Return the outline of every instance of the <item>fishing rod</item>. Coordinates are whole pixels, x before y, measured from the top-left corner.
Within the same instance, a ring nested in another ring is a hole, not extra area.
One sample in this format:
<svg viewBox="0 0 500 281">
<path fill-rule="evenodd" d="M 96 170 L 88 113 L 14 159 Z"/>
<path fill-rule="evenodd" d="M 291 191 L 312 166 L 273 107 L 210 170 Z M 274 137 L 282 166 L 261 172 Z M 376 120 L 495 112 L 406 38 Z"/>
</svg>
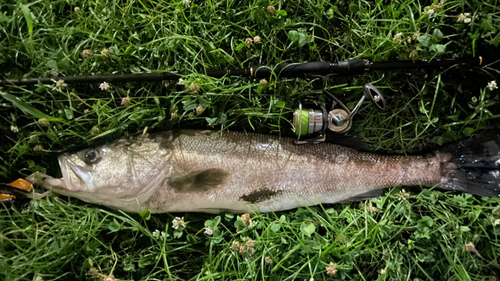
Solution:
<svg viewBox="0 0 500 281">
<path fill-rule="evenodd" d="M 270 65 L 272 66 L 259 65 L 241 69 L 206 71 L 205 75 L 216 78 L 236 76 L 254 79 L 267 79 L 300 78 L 309 81 L 317 79 L 321 80 L 321 87 L 326 94 L 330 96 L 333 100 L 330 110 L 327 110 L 325 104 L 308 101 L 303 102 L 305 107 L 300 102 L 298 109 L 293 112 L 293 124 L 297 137 L 296 144 L 302 144 L 312 142 L 323 142 L 326 138 L 325 134 L 327 130 L 335 132 L 346 132 L 351 128 L 353 116 L 357 113 L 362 103 L 366 100 L 372 101 L 379 109 L 384 110 L 386 106 L 385 99 L 379 90 L 371 84 L 364 84 L 363 89 L 363 95 L 352 111 L 347 108 L 342 102 L 331 93 L 326 90 L 326 83 L 329 78 L 366 73 L 373 71 L 381 71 L 411 69 L 436 69 L 455 66 L 465 66 L 470 67 L 483 65 L 483 58 L 481 57 L 471 58 L 422 60 L 379 62 L 374 62 L 367 59 L 357 59 L 335 62 L 311 62 Z M 116 83 L 136 81 L 153 81 L 176 80 L 182 78 L 183 74 L 176 72 L 154 72 L 150 73 L 101 75 L 83 76 L 70 76 L 51 78 L 33 78 L 0 80 L 0 86 L 19 85 L 51 84 L 61 80 L 68 84 L 95 83 Z"/>
<path fill-rule="evenodd" d="M 423 60 L 405 61 L 381 62 L 373 62 L 367 59 L 355 59 L 346 61 L 332 62 L 313 62 L 282 64 L 272 66 L 258 65 L 242 69 L 206 71 L 205 75 L 216 78 L 221 78 L 227 76 L 235 76 L 260 79 L 270 79 L 274 74 L 278 78 L 297 78 L 308 79 L 321 78 L 325 83 L 325 79 L 334 76 L 358 74 L 381 70 L 420 69 L 433 69 L 454 66 L 481 66 L 483 61 L 482 57 L 476 58 L 448 59 L 437 59 L 430 61 Z M 115 83 L 137 81 L 153 81 L 176 80 L 181 79 L 183 74 L 176 72 L 156 72 L 152 73 L 124 74 L 80 76 L 70 76 L 50 78 L 33 78 L 0 80 L 0 86 L 17 85 L 51 84 L 55 81 L 62 80 L 67 84 L 92 83 L 103 83 L 101 82 Z"/>
</svg>

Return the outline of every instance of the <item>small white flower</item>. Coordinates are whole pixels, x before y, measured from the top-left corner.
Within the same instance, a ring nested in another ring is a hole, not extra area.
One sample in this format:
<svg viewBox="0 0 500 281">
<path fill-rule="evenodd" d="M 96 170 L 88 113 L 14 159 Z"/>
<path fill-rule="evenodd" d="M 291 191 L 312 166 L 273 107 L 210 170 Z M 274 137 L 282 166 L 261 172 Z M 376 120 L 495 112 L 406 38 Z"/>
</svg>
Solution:
<svg viewBox="0 0 500 281">
<path fill-rule="evenodd" d="M 45 118 L 40 118 L 38 121 L 38 123 L 42 126 L 48 127 L 50 126 L 50 122 Z"/>
<path fill-rule="evenodd" d="M 471 21 L 470 13 L 462 13 L 458 16 L 457 21 L 458 22 L 470 23 Z"/>
<path fill-rule="evenodd" d="M 192 83 L 192 84 L 188 86 L 188 90 L 192 92 L 192 93 L 196 93 L 199 92 L 200 88 L 200 85 L 197 83 Z"/>
<path fill-rule="evenodd" d="M 185 83 L 184 79 L 180 78 L 178 84 L 180 85 L 184 85 Z"/>
<path fill-rule="evenodd" d="M 398 197 L 400 201 L 403 200 L 407 200 L 410 196 L 410 194 L 409 193 L 404 190 L 406 189 L 402 189 L 399 194 Z"/>
<path fill-rule="evenodd" d="M 110 85 L 106 82 L 104 82 L 100 84 L 99 88 L 104 91 L 104 90 L 108 90 L 110 87 Z"/>
<path fill-rule="evenodd" d="M 62 90 L 68 86 L 64 81 L 65 80 L 59 80 L 57 81 L 56 82 L 56 87 Z"/>
<path fill-rule="evenodd" d="M 273 262 L 272 258 L 270 256 L 266 256 L 265 259 L 265 263 L 270 264 L 274 263 Z"/>
<path fill-rule="evenodd" d="M 36 145 L 33 149 L 33 151 L 42 151 L 44 149 L 42 145 L 40 144 Z"/>
<path fill-rule="evenodd" d="M 12 132 L 17 133 L 19 132 L 19 128 L 17 126 L 11 125 L 10 129 L 11 129 Z"/>
<path fill-rule="evenodd" d="M 252 228 L 257 225 L 257 222 L 252 220 L 251 220 L 249 224 L 249 228 Z"/>
<path fill-rule="evenodd" d="M 409 55 L 409 58 L 412 60 L 417 60 L 419 56 L 418 51 L 419 50 L 414 49 L 416 50 L 411 51 Z"/>
<path fill-rule="evenodd" d="M 336 264 L 333 263 L 333 262 L 329 262 L 331 263 L 326 267 L 325 268 L 327 272 L 328 275 L 337 275 L 335 274 L 339 271 L 336 268 Z"/>
<path fill-rule="evenodd" d="M 90 58 L 92 55 L 92 51 L 87 49 L 82 51 L 82 56 L 86 59 Z"/>
<path fill-rule="evenodd" d="M 495 226 L 500 225 L 500 219 L 498 219 L 494 221 L 494 224 Z"/>
<path fill-rule="evenodd" d="M 237 251 L 240 249 L 240 243 L 237 241 L 233 241 L 233 242 L 230 248 Z"/>
<path fill-rule="evenodd" d="M 130 97 L 124 97 L 123 99 L 122 97 L 121 105 L 127 105 L 129 104 L 131 100 Z"/>
<path fill-rule="evenodd" d="M 106 58 L 110 58 L 112 56 L 112 52 L 108 49 L 106 48 L 101 51 L 101 55 Z"/>
<path fill-rule="evenodd" d="M 425 13 L 430 16 L 431 15 L 435 12 L 434 9 L 430 9 Z"/>
<path fill-rule="evenodd" d="M 197 107 L 196 110 L 196 115 L 201 115 L 203 113 L 204 109 L 201 105 Z"/>
<path fill-rule="evenodd" d="M 204 233 L 208 235 L 212 235 L 213 234 L 213 230 L 209 227 L 205 227 L 205 232 Z"/>
<path fill-rule="evenodd" d="M 404 35 L 400 32 L 401 33 L 397 33 L 393 38 L 393 41 L 397 43 L 401 43 L 402 41 L 402 35 Z"/>
<path fill-rule="evenodd" d="M 472 102 L 475 103 L 478 101 L 477 97 L 473 96 L 471 99 Z"/>
<path fill-rule="evenodd" d="M 185 7 L 189 7 L 191 3 L 191 0 L 182 0 L 182 2 Z"/>
<path fill-rule="evenodd" d="M 260 85 L 265 88 L 266 87 L 267 87 L 269 83 L 268 82 L 266 79 L 261 79 L 260 81 Z"/>
<path fill-rule="evenodd" d="M 492 80 L 494 81 L 490 81 L 487 85 L 487 88 L 491 89 L 489 90 L 492 91 L 495 89 L 499 89 L 498 88 L 496 81 L 497 80 Z"/>
<path fill-rule="evenodd" d="M 179 226 L 184 226 L 185 228 L 186 224 L 184 221 L 184 217 L 180 218 L 181 217 L 175 217 L 173 221 L 172 222 L 172 228 L 177 229 L 178 229 Z"/>
<path fill-rule="evenodd" d="M 475 247 L 475 245 L 471 242 L 469 242 L 465 244 L 465 247 L 466 251 L 474 253 L 480 257 L 482 256 L 480 254 Z"/>
<path fill-rule="evenodd" d="M 152 233 L 153 237 L 158 238 L 159 238 L 161 233 L 160 232 L 159 230 L 156 230 Z"/>
</svg>

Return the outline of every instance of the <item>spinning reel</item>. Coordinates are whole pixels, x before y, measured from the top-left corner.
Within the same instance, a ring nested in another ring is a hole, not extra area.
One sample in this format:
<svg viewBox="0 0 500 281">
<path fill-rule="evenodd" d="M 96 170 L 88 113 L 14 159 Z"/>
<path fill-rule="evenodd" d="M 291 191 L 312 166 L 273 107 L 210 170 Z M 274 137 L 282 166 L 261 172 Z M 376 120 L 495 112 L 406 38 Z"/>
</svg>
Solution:
<svg viewBox="0 0 500 281">
<path fill-rule="evenodd" d="M 317 143 L 326 141 L 326 134 L 327 129 L 333 132 L 341 133 L 346 132 L 351 129 L 353 116 L 357 113 L 363 102 L 367 99 L 373 102 L 380 110 L 385 110 L 386 106 L 386 102 L 383 96 L 376 87 L 368 83 L 363 86 L 363 96 L 351 112 L 339 99 L 329 92 L 324 90 L 333 100 L 330 111 L 327 111 L 325 104 L 316 102 L 306 101 L 304 103 L 305 109 L 300 102 L 299 107 L 293 114 L 293 124 L 297 137 L 296 144 Z"/>
</svg>

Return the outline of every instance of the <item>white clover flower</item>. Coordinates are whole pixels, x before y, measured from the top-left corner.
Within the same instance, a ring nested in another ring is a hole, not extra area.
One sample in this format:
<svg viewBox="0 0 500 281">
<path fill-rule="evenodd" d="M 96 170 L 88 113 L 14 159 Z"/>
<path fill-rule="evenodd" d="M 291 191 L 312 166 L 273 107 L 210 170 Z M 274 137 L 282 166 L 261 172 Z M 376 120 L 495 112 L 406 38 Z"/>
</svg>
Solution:
<svg viewBox="0 0 500 281">
<path fill-rule="evenodd" d="M 12 132 L 17 133 L 19 132 L 19 128 L 17 126 L 11 125 L 10 129 L 11 129 Z"/>
<path fill-rule="evenodd" d="M 497 80 L 492 80 L 494 81 L 490 81 L 487 85 L 487 88 L 491 89 L 489 90 L 492 91 L 495 89 L 499 89 L 498 88 L 496 81 Z"/>
<path fill-rule="evenodd" d="M 92 55 L 92 51 L 87 49 L 82 51 L 82 56 L 86 59 L 90 58 Z"/>
<path fill-rule="evenodd" d="M 251 220 L 249 224 L 249 228 L 252 228 L 257 225 L 257 222 L 252 220 Z"/>
<path fill-rule="evenodd" d="M 106 48 L 101 51 L 101 55 L 106 58 L 110 58 L 112 56 L 112 52 L 108 49 Z"/>
<path fill-rule="evenodd" d="M 56 80 L 56 84 L 55 86 L 60 89 L 62 90 L 68 86 L 64 81 L 65 80 L 58 80 L 57 82 Z"/>
<path fill-rule="evenodd" d="M 409 193 L 404 190 L 406 189 L 402 189 L 399 194 L 398 196 L 400 201 L 403 200 L 407 200 L 410 196 L 410 194 Z"/>
<path fill-rule="evenodd" d="M 45 118 L 40 118 L 38 121 L 38 122 L 41 126 L 48 127 L 50 126 L 50 122 Z"/>
<path fill-rule="evenodd" d="M 240 248 L 240 243 L 237 241 L 233 241 L 233 242 L 230 248 L 231 249 L 238 251 Z"/>
<path fill-rule="evenodd" d="M 205 227 L 205 232 L 204 233 L 208 235 L 212 235 L 213 234 L 213 230 L 209 227 Z"/>
<path fill-rule="evenodd" d="M 457 21 L 457 22 L 470 23 L 471 21 L 470 13 L 462 13 L 458 16 Z"/>
<path fill-rule="evenodd" d="M 192 83 L 192 84 L 188 86 L 188 90 L 192 92 L 192 93 L 196 93 L 200 91 L 200 85 L 197 83 Z"/>
<path fill-rule="evenodd" d="M 401 43 L 402 41 L 402 35 L 404 35 L 400 32 L 401 33 L 397 33 L 393 38 L 393 41 L 397 43 Z"/>
<path fill-rule="evenodd" d="M 110 87 L 110 85 L 106 82 L 104 82 L 100 84 L 99 88 L 104 91 L 104 90 L 108 90 Z"/>
<path fill-rule="evenodd" d="M 189 7 L 191 3 L 191 0 L 182 0 L 182 2 L 185 7 Z"/>
<path fill-rule="evenodd" d="M 122 97 L 121 105 L 127 105 L 129 104 L 131 100 L 130 97 L 124 97 L 123 99 Z"/>
<path fill-rule="evenodd" d="M 266 87 L 267 87 L 269 83 L 268 82 L 266 79 L 261 79 L 259 83 L 260 83 L 261 86 L 265 88 Z"/>
<path fill-rule="evenodd" d="M 159 238 L 161 233 L 160 232 L 159 230 L 156 230 L 152 233 L 153 237 L 158 238 Z"/>
<path fill-rule="evenodd" d="M 33 149 L 33 151 L 42 151 L 44 149 L 42 145 L 40 144 L 36 145 Z"/>
<path fill-rule="evenodd" d="M 172 222 L 172 228 L 177 229 L 178 229 L 179 226 L 184 226 L 185 228 L 186 224 L 184 221 L 184 217 L 180 218 L 181 217 L 175 217 L 173 221 Z"/>
<path fill-rule="evenodd" d="M 339 271 L 336 268 L 336 264 L 333 263 L 333 262 L 329 262 L 331 263 L 326 267 L 325 268 L 327 272 L 328 275 L 337 275 L 335 274 Z"/>
<path fill-rule="evenodd" d="M 181 78 L 180 77 L 178 84 L 180 85 L 184 85 L 185 84 L 185 80 Z"/>
</svg>

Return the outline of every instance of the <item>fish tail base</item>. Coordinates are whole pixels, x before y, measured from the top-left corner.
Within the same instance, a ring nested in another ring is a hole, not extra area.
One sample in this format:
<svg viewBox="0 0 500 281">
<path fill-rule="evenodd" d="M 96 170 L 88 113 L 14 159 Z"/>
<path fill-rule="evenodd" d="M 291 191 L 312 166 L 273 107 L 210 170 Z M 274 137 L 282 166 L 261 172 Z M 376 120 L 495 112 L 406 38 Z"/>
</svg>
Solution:
<svg viewBox="0 0 500 281">
<path fill-rule="evenodd" d="M 465 140 L 460 141 L 445 148 L 439 152 L 450 157 L 448 162 L 442 163 L 442 167 L 443 177 L 440 184 L 440 187 L 447 190 L 453 190 L 472 194 L 485 197 L 499 197 L 500 193 L 500 135 L 495 132 L 487 132 Z"/>
</svg>

